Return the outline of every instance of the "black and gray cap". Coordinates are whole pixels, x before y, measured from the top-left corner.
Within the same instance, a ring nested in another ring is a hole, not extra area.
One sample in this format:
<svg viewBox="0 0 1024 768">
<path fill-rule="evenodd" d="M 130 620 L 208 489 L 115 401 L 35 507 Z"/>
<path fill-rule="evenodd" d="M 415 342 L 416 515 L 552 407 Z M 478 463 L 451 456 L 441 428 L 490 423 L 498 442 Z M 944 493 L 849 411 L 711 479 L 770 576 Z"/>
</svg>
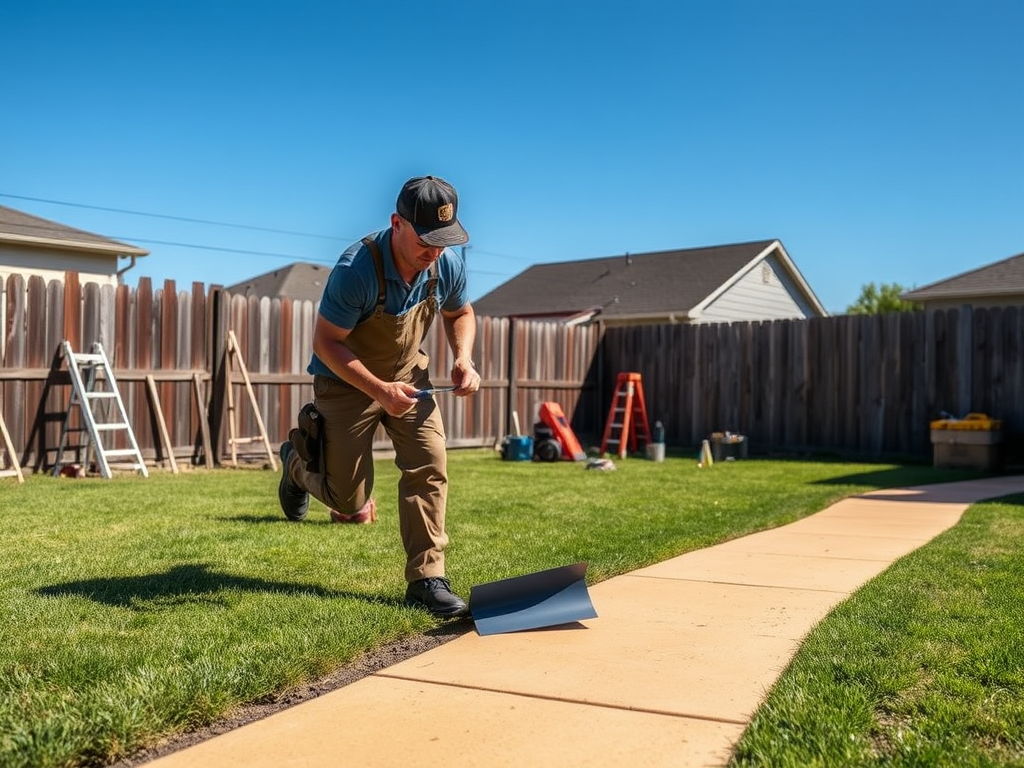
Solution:
<svg viewBox="0 0 1024 768">
<path fill-rule="evenodd" d="M 465 244 L 470 237 L 457 219 L 458 196 L 454 188 L 444 180 L 434 176 L 414 177 L 406 182 L 399 194 L 396 205 L 397 214 L 411 223 L 422 241 L 430 245 L 444 247 Z"/>
</svg>

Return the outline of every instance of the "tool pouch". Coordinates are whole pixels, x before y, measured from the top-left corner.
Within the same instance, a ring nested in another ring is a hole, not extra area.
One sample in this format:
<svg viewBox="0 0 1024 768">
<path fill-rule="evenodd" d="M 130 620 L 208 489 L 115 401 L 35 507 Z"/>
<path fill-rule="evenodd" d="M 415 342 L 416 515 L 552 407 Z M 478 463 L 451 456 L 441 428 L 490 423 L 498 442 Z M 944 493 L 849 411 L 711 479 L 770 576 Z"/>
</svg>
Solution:
<svg viewBox="0 0 1024 768">
<path fill-rule="evenodd" d="M 302 460 L 307 471 L 321 473 L 322 469 L 321 463 L 323 439 L 323 421 L 322 416 L 313 403 L 306 403 L 298 414 L 298 428 L 290 431 L 289 438 L 296 452 Z"/>
</svg>

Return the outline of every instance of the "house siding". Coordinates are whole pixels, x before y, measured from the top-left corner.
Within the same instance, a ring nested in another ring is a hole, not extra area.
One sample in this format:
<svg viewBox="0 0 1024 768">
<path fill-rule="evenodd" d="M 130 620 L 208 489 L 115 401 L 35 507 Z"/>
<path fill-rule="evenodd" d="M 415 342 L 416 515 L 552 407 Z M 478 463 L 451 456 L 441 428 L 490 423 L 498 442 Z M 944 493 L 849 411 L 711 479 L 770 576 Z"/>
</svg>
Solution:
<svg viewBox="0 0 1024 768">
<path fill-rule="evenodd" d="M 67 251 L 33 248 L 21 248 L 4 244 L 0 249 L 0 281 L 4 281 L 12 274 L 19 274 L 28 277 L 38 275 L 48 282 L 55 279 L 63 281 L 65 272 L 78 272 L 80 281 L 114 285 L 118 285 L 118 259 L 116 255 L 83 254 Z"/>
<path fill-rule="evenodd" d="M 740 321 L 806 318 L 814 314 L 805 301 L 801 300 L 799 289 L 781 269 L 774 258 L 767 258 L 757 264 L 723 294 L 704 309 L 694 323 L 714 323 Z"/>
</svg>

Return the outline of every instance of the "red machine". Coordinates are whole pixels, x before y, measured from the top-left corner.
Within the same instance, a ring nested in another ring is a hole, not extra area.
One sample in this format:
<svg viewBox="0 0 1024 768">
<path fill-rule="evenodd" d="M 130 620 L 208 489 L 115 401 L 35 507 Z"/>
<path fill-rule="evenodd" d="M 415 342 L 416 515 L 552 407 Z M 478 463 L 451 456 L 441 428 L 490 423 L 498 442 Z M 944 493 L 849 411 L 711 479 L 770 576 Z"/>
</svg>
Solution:
<svg viewBox="0 0 1024 768">
<path fill-rule="evenodd" d="M 555 461 L 559 459 L 582 461 L 586 460 L 586 455 L 573 431 L 559 404 L 552 402 L 544 402 L 540 404 L 539 415 L 540 423 L 535 425 L 535 434 L 534 457 L 543 461 Z"/>
</svg>

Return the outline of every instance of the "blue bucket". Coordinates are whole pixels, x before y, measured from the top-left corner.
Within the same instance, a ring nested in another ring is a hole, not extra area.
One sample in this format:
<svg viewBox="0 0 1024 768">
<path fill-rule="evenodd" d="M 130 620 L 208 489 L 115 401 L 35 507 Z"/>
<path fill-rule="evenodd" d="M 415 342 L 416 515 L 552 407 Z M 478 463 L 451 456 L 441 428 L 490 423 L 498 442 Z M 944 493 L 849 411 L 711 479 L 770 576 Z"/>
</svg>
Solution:
<svg viewBox="0 0 1024 768">
<path fill-rule="evenodd" d="M 506 436 L 503 440 L 501 450 L 502 459 L 509 461 L 531 461 L 533 454 L 533 438 L 529 436 Z"/>
</svg>

